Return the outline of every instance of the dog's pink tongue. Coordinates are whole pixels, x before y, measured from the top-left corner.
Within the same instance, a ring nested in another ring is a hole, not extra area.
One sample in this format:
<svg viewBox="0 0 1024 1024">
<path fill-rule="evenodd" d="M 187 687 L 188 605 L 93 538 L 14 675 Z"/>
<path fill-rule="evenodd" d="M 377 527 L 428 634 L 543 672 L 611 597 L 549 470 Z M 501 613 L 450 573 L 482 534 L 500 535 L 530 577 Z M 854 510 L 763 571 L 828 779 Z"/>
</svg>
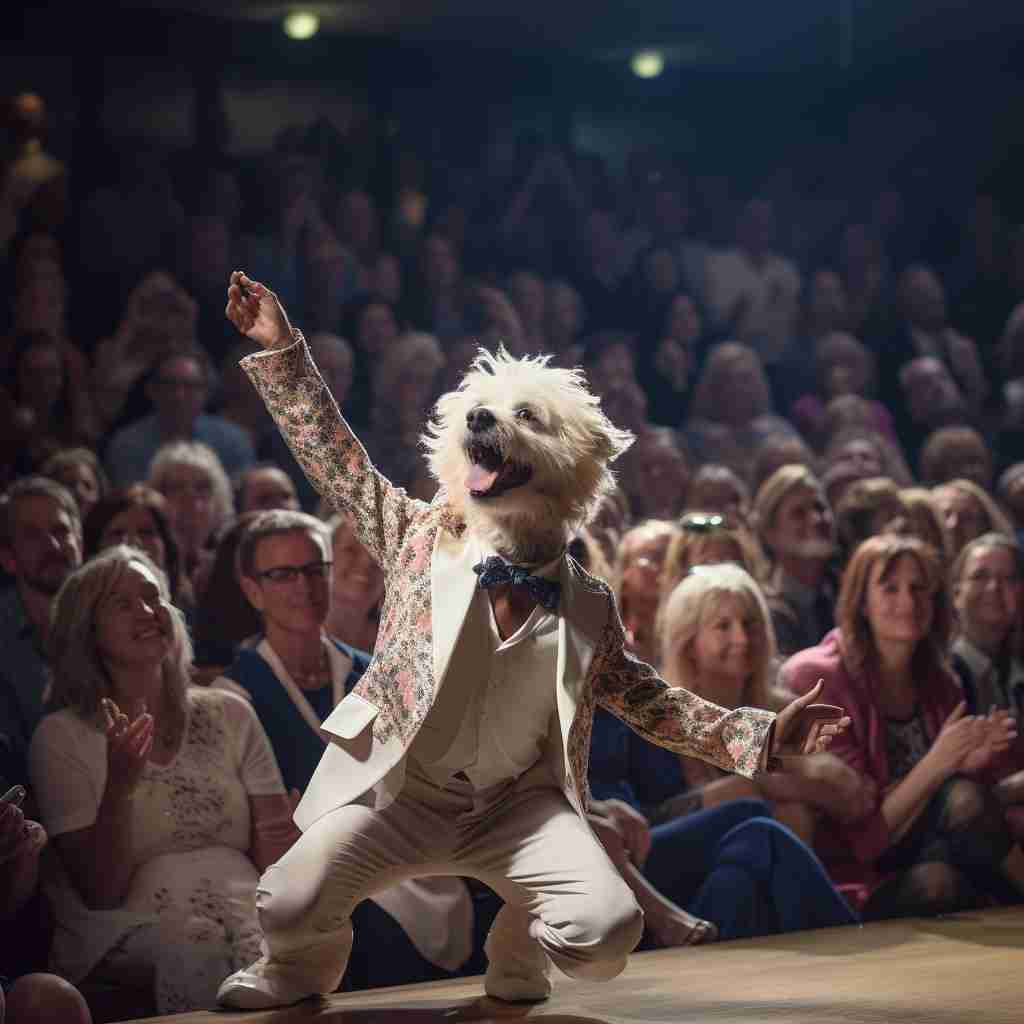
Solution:
<svg viewBox="0 0 1024 1024">
<path fill-rule="evenodd" d="M 498 476 L 498 471 L 489 471 L 478 464 L 472 464 L 467 475 L 466 484 L 468 490 L 478 492 L 486 492 L 492 487 Z"/>
</svg>

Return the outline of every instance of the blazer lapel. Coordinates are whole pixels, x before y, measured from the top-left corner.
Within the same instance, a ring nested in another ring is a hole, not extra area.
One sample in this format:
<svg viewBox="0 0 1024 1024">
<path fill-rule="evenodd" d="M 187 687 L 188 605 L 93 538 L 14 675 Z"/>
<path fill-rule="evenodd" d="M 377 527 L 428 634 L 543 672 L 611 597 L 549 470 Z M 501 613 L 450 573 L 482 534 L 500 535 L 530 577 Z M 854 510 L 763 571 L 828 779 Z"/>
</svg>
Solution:
<svg viewBox="0 0 1024 1024">
<path fill-rule="evenodd" d="M 437 533 L 431 564 L 431 612 L 433 640 L 434 694 L 435 699 L 441 686 L 462 626 L 465 620 L 476 588 L 477 578 L 472 568 L 475 557 L 474 545 L 441 528 Z"/>
<path fill-rule="evenodd" d="M 586 678 L 595 648 L 594 636 L 603 625 L 599 618 L 600 611 L 594 608 L 595 602 L 606 610 L 606 603 L 601 595 L 593 593 L 581 585 L 567 559 L 562 566 L 561 575 L 562 589 L 556 686 L 557 706 L 562 735 L 563 749 L 567 749 L 569 731 L 573 721 L 581 690 Z"/>
</svg>

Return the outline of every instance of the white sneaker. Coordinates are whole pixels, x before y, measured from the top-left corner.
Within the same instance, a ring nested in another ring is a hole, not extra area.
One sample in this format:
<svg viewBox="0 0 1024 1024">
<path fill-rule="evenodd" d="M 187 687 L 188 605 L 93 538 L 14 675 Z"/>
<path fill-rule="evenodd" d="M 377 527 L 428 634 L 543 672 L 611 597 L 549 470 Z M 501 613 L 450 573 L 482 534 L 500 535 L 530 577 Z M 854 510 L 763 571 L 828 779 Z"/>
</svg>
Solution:
<svg viewBox="0 0 1024 1024">
<path fill-rule="evenodd" d="M 484 983 L 485 992 L 488 996 L 509 1002 L 535 1002 L 547 999 L 553 990 L 550 979 L 551 962 L 539 943 L 529 934 L 528 927 L 530 916 L 521 911 L 515 911 L 507 905 L 500 912 L 486 939 L 484 948 L 488 959 L 488 966 Z"/>
<path fill-rule="evenodd" d="M 310 997 L 322 995 L 320 988 L 308 979 L 303 979 L 300 969 L 286 965 L 271 963 L 264 956 L 249 967 L 235 972 L 222 982 L 217 993 L 217 1002 L 220 1006 L 236 1009 L 257 1010 L 288 1006 Z"/>
</svg>

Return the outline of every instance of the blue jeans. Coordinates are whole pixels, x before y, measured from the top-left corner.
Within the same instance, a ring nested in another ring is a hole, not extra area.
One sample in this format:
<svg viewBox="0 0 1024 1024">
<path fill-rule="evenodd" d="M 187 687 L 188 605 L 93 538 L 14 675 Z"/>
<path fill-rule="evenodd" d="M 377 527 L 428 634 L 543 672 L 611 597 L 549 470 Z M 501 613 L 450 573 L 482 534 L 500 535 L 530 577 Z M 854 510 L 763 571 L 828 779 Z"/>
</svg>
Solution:
<svg viewBox="0 0 1024 1024">
<path fill-rule="evenodd" d="M 768 816 L 768 808 L 761 800 L 737 800 L 672 821 L 652 829 L 652 847 L 643 873 L 661 893 L 691 913 L 715 923 L 723 940 L 856 923 L 859 919 L 832 884 L 816 855 L 791 831 Z"/>
</svg>

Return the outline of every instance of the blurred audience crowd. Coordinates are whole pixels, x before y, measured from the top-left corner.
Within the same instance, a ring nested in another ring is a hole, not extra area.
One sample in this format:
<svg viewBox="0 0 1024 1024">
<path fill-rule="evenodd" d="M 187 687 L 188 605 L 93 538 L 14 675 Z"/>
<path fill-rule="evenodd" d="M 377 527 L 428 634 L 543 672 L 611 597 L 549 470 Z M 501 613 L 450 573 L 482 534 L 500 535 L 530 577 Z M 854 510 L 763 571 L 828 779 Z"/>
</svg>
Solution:
<svg viewBox="0 0 1024 1024">
<path fill-rule="evenodd" d="M 728 176 L 694 175 L 667 150 L 635 150 L 619 174 L 593 154 L 496 131 L 472 167 L 316 124 L 288 129 L 259 161 L 135 151 L 111 163 L 109 182 L 73 204 L 75 169 L 47 154 L 43 101 L 27 93 L 6 102 L 0 189 L 0 488 L 0 970 L 8 1022 L 114 1020 L 209 1006 L 220 979 L 257 956 L 256 879 L 296 838 L 291 812 L 324 747 L 319 725 L 361 675 L 373 650 L 384 579 L 343 516 L 319 504 L 237 362 L 254 349 L 223 317 L 227 279 L 236 267 L 273 288 L 306 335 L 321 373 L 379 469 L 420 498 L 434 495 L 417 440 L 438 396 L 457 383 L 480 345 L 582 366 L 612 420 L 638 437 L 617 468 L 619 485 L 569 543 L 572 556 L 615 586 L 630 648 L 669 680 L 724 705 L 775 708 L 824 679 L 824 700 L 844 706 L 854 723 L 830 750 L 750 781 L 650 748 L 604 712 L 594 721 L 592 826 L 647 912 L 646 949 L 905 915 L 938 914 L 1024 899 L 1024 745 L 1013 724 L 1024 708 L 1024 226 L 1009 224 L 997 197 L 979 189 L 956 215 L 886 184 L 826 200 L 800 185 L 815 175 L 780 173 L 749 195 L 732 195 Z M 478 973 L 497 898 L 473 879 L 432 879 L 386 891 L 357 909 L 348 990 Z"/>
</svg>

